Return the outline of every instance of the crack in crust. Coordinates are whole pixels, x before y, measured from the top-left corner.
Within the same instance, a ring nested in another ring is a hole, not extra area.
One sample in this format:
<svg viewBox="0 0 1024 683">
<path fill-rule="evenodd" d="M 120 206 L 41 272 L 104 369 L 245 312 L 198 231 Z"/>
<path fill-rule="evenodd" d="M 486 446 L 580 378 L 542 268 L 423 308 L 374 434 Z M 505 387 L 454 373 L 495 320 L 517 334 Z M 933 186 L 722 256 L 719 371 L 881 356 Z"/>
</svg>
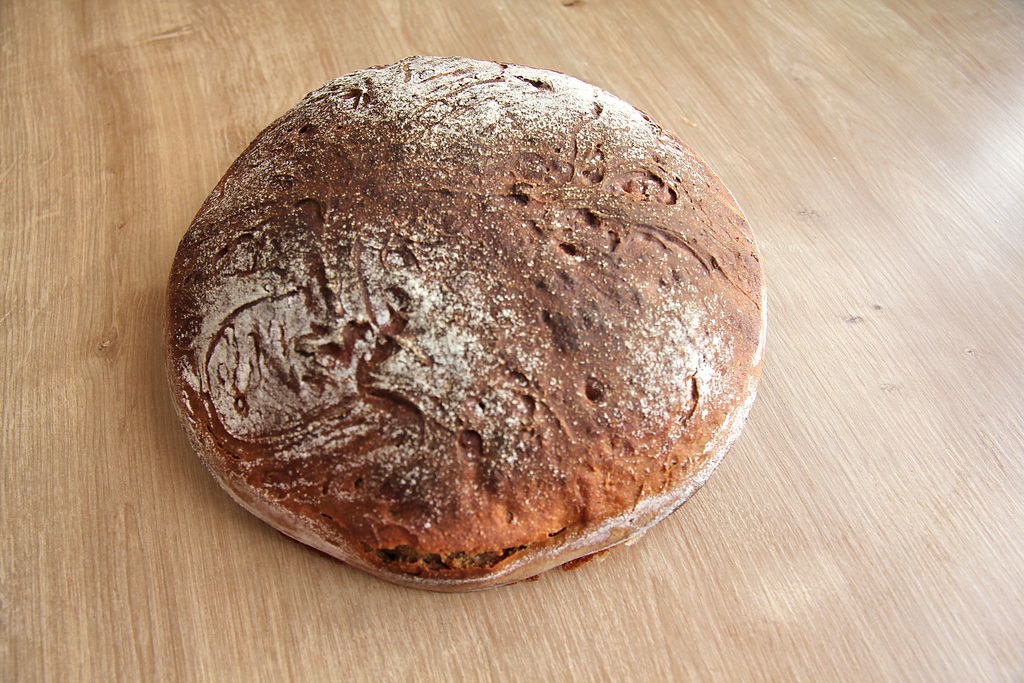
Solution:
<svg viewBox="0 0 1024 683">
<path fill-rule="evenodd" d="M 390 548 L 372 548 L 364 543 L 364 551 L 373 554 L 377 559 L 387 565 L 401 566 L 404 572 L 413 567 L 431 572 L 446 572 L 473 569 L 484 569 L 493 567 L 508 558 L 525 549 L 525 545 L 472 554 L 462 551 L 443 553 L 423 553 L 408 545 L 401 545 Z"/>
</svg>

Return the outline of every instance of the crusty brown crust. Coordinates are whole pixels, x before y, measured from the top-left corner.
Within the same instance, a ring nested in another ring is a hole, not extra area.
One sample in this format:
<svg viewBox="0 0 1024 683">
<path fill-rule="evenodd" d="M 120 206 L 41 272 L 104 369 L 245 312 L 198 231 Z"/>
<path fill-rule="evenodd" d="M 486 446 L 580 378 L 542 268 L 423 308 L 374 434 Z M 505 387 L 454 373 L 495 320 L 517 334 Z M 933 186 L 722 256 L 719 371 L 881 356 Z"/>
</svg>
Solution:
<svg viewBox="0 0 1024 683">
<path fill-rule="evenodd" d="M 437 590 L 468 590 L 509 583 L 627 540 L 669 514 L 704 482 L 738 433 L 755 395 L 764 337 L 764 289 L 756 245 L 738 206 L 710 169 L 678 139 L 614 96 L 559 73 L 466 59 L 417 57 L 332 80 L 263 131 L 228 171 L 201 209 L 179 247 L 169 282 L 166 326 L 169 375 L 181 419 L 205 465 L 240 504 L 287 534 L 388 580 Z"/>
</svg>

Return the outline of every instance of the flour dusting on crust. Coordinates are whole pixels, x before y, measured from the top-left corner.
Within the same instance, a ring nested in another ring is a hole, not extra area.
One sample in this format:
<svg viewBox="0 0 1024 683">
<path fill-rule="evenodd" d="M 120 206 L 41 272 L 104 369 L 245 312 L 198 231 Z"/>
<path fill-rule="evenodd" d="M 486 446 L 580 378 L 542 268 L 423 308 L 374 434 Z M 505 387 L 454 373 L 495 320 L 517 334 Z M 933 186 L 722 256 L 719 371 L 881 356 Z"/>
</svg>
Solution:
<svg viewBox="0 0 1024 683">
<path fill-rule="evenodd" d="M 168 365 L 182 420 L 204 462 L 238 501 L 288 534 L 392 580 L 442 589 L 482 587 L 515 580 L 628 539 L 670 513 L 702 484 L 738 434 L 756 390 L 763 343 L 764 290 L 755 242 L 735 202 L 708 167 L 689 148 L 633 107 L 600 89 L 549 71 L 456 58 L 418 57 L 338 78 L 313 92 L 256 138 L 207 199 L 178 250 L 168 294 Z"/>
</svg>

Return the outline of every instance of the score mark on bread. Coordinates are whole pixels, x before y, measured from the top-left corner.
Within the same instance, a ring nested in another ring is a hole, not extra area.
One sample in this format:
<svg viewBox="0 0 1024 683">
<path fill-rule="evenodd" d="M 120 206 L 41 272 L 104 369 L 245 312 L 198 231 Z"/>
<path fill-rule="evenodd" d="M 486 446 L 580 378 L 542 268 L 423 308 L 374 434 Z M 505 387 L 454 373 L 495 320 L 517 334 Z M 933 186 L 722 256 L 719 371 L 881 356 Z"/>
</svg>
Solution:
<svg viewBox="0 0 1024 683">
<path fill-rule="evenodd" d="M 669 514 L 701 486 L 737 436 L 755 395 L 764 339 L 764 285 L 755 241 L 735 201 L 701 158 L 650 118 L 606 92 L 559 73 L 459 58 L 416 57 L 340 77 L 315 91 L 259 135 L 214 189 L 182 240 L 172 268 L 167 299 L 167 364 L 179 414 L 198 454 L 223 487 L 242 505 L 288 535 L 392 582 L 438 590 L 473 590 L 517 581 L 629 540 Z"/>
</svg>

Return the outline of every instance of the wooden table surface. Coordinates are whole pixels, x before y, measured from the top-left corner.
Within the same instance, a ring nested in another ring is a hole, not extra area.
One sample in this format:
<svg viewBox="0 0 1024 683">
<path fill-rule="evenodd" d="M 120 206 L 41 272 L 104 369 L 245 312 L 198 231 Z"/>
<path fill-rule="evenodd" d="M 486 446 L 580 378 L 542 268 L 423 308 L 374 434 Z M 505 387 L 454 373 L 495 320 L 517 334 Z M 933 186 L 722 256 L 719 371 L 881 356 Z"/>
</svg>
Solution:
<svg viewBox="0 0 1024 683">
<path fill-rule="evenodd" d="M 0 370 L 3 394 L 0 425 L 0 677 L 4 680 L 701 680 L 1024 681 L 1024 5 L 1008 1 L 781 0 L 705 3 L 626 0 L 422 0 L 169 2 L 4 0 L 0 5 Z M 203 470 L 176 422 L 162 369 L 161 302 L 173 252 L 196 210 L 231 161 L 264 126 L 330 77 L 413 54 L 461 54 L 559 70 L 606 88 L 664 122 L 707 159 L 740 201 L 759 239 L 769 285 L 769 339 L 760 396 L 741 438 L 704 490 L 639 543 L 573 572 L 554 571 L 535 582 L 474 594 L 431 594 L 388 585 L 289 541 L 236 506 Z"/>
</svg>

